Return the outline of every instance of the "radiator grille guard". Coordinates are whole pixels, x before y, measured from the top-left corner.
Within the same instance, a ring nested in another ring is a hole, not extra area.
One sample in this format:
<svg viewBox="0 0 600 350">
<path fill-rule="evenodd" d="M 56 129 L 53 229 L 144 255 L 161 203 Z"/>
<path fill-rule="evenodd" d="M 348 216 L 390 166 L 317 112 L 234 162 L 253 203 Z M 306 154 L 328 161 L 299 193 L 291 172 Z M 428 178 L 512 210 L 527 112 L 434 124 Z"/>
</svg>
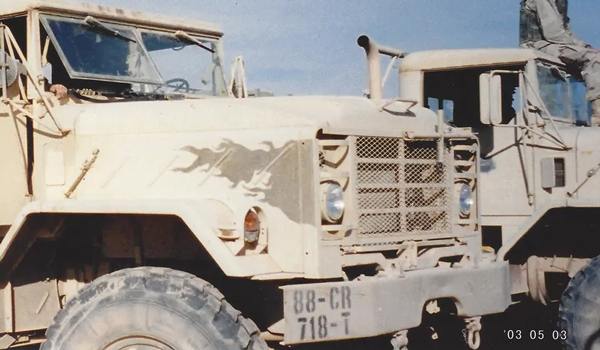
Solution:
<svg viewBox="0 0 600 350">
<path fill-rule="evenodd" d="M 443 163 L 438 162 L 438 140 L 405 140 L 398 138 L 374 137 L 356 137 L 357 176 L 356 189 L 359 221 L 358 234 L 358 245 L 374 243 L 379 244 L 393 243 L 407 239 L 415 240 L 452 237 L 452 217 L 451 192 L 453 188 L 452 163 L 452 155 L 448 148 L 444 147 Z"/>
</svg>

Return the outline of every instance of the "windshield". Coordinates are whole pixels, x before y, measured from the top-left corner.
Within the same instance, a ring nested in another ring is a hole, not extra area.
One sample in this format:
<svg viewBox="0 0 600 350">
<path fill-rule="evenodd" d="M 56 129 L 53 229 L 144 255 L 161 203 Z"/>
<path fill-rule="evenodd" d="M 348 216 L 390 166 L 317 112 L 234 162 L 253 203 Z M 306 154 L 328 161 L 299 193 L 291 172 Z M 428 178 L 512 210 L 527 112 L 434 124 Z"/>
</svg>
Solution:
<svg viewBox="0 0 600 350">
<path fill-rule="evenodd" d="M 538 68 L 538 80 L 540 96 L 552 117 L 566 119 L 572 119 L 570 97 L 569 85 L 566 74 L 555 67 L 548 67 L 539 65 Z"/>
<path fill-rule="evenodd" d="M 570 77 L 570 84 L 572 100 L 572 112 L 575 117 L 576 122 L 579 124 L 588 124 L 590 117 L 591 113 L 590 112 L 591 108 L 590 104 L 586 99 L 586 86 L 584 82 L 573 77 Z"/>
<path fill-rule="evenodd" d="M 88 24 L 83 20 L 48 16 L 43 18 L 43 23 L 72 78 L 87 78 L 103 80 L 114 80 L 130 82 L 162 84 L 162 78 L 154 66 L 150 58 L 139 41 L 135 29 L 111 24 L 106 26 L 108 30 Z M 119 32 L 119 37 L 109 30 Z"/>
<path fill-rule="evenodd" d="M 42 22 L 70 78 L 82 81 L 103 81 L 119 83 L 131 83 L 131 90 L 147 93 L 169 93 L 173 92 L 219 96 L 227 96 L 227 92 L 218 39 L 211 39 L 190 35 L 182 31 L 167 32 L 155 30 L 140 29 L 130 26 L 105 22 L 89 16 L 84 19 L 76 19 L 56 16 L 42 15 Z"/>
<path fill-rule="evenodd" d="M 156 91 L 167 92 L 181 92 L 208 95 L 225 95 L 225 81 L 218 51 L 217 41 L 195 38 L 200 44 L 179 39 L 174 34 L 148 31 L 142 31 L 141 35 L 144 45 L 163 76 L 165 84 L 158 87 Z"/>
</svg>

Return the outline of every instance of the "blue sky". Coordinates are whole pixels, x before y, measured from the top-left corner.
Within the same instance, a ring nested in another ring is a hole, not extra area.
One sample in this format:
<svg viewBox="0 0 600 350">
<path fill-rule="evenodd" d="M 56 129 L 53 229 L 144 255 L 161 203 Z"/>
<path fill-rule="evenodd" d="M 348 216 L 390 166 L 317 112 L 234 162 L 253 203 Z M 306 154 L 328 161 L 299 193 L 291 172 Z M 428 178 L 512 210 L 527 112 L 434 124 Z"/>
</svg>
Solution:
<svg viewBox="0 0 600 350">
<path fill-rule="evenodd" d="M 295 94 L 360 95 L 366 87 L 366 64 L 363 50 L 356 45 L 356 38 L 365 32 L 381 44 L 411 51 L 435 49 L 501 47 L 514 47 L 518 45 L 518 20 L 519 0 L 237 0 L 86 0 L 103 5 L 126 8 L 219 23 L 225 34 L 225 51 L 227 62 L 231 62 L 237 55 L 244 55 L 249 87 L 274 92 L 278 95 Z M 573 29 L 582 38 L 596 47 L 600 47 L 600 0 L 571 0 L 569 9 Z"/>
</svg>

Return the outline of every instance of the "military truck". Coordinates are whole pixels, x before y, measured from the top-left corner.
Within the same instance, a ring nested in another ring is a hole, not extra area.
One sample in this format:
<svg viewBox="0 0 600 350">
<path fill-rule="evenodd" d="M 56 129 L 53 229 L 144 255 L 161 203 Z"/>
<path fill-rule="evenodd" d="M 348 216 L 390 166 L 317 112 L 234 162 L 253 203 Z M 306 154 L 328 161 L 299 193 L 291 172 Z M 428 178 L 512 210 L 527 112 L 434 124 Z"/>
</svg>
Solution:
<svg viewBox="0 0 600 350">
<path fill-rule="evenodd" d="M 497 251 L 497 260 L 510 262 L 511 292 L 514 303 L 530 298 L 544 305 L 560 304 L 558 316 L 560 326 L 540 336 L 563 341 L 568 349 L 590 349 L 599 344 L 600 287 L 597 237 L 600 223 L 599 213 L 600 203 L 600 158 L 599 129 L 589 127 L 589 111 L 585 96 L 586 88 L 578 72 L 569 71 L 560 60 L 536 51 L 524 49 L 480 49 L 419 52 L 407 55 L 400 64 L 400 99 L 415 100 L 416 105 L 438 111 L 452 127 L 469 129 L 477 134 L 481 148 L 479 156 L 481 171 L 478 186 L 483 245 Z M 522 334 L 523 338 L 529 338 L 531 334 Z M 511 330 L 520 333 L 526 330 Z"/>
<path fill-rule="evenodd" d="M 258 99 L 231 98 L 225 84 L 221 29 L 213 24 L 59 0 L 22 0 L 0 2 L 0 165 L 0 316 L 0 349 L 43 343 L 41 349 L 266 349 L 268 344 L 289 346 L 390 335 L 394 349 L 407 349 L 407 330 L 420 326 L 424 315 L 447 307 L 464 322 L 467 345 L 478 348 L 481 315 L 504 312 L 511 302 L 510 265 L 482 246 L 481 213 L 489 213 L 489 204 L 480 204 L 481 181 L 489 185 L 488 171 L 480 181 L 480 147 L 473 131 L 445 126 L 442 116 L 427 108 L 420 88 L 431 86 L 429 73 L 403 71 L 403 97 L 385 101 L 381 95 L 380 55 L 403 56 L 401 51 L 374 45 L 363 37 L 360 42 L 369 55 L 370 97 L 266 97 Z M 546 166 L 554 166 L 551 178 L 560 182 L 559 165 L 575 160 L 560 148 Z M 532 209 L 539 195 L 531 181 L 529 201 L 514 207 Z M 544 196 L 557 196 L 567 191 L 558 186 Z M 571 186 L 579 180 L 567 172 L 565 185 Z M 69 90 L 65 99 L 59 93 L 61 86 Z"/>
</svg>

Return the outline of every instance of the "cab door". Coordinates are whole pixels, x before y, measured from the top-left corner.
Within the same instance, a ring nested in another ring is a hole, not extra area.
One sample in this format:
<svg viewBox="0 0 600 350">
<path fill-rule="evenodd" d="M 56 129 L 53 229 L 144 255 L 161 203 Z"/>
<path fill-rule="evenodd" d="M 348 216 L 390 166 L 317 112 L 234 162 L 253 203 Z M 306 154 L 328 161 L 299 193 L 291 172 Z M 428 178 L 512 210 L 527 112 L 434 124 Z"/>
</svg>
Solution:
<svg viewBox="0 0 600 350">
<path fill-rule="evenodd" d="M 28 118 L 20 112 L 17 107 L 8 104 L 0 103 L 0 233 L 2 226 L 11 225 L 29 197 L 30 192 L 29 185 L 28 137 L 27 132 Z M 22 78 L 13 71 L 12 74 L 6 74 L 8 82 L 7 91 L 3 92 L 3 85 L 0 80 L 0 95 L 10 100 L 18 103 L 20 96 L 17 80 Z M 9 28 L 18 41 L 25 41 L 25 17 L 0 20 L 2 24 Z M 11 57 L 3 55 L 0 51 L 0 61 L 9 61 Z M 5 75 L 0 71 L 0 79 Z M 2 45 L 5 49 L 8 45 Z M 0 40 L 5 36 L 1 35 Z M 10 65 L 14 70 L 14 65 Z"/>
<path fill-rule="evenodd" d="M 15 220 L 16 216 L 25 203 L 29 193 L 28 188 L 27 141 L 26 124 L 26 118 L 23 116 L 18 116 L 12 113 L 9 106 L 0 103 L 0 225 L 10 225 Z"/>
</svg>

